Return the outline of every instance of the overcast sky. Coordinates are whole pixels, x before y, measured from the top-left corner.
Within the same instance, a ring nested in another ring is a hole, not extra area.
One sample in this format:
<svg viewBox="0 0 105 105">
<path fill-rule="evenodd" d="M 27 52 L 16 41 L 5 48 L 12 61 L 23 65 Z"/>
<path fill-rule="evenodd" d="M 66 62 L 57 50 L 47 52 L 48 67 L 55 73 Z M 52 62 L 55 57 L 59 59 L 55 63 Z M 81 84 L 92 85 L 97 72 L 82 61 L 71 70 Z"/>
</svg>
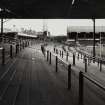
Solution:
<svg viewBox="0 0 105 105">
<path fill-rule="evenodd" d="M 81 19 L 83 20 L 79 19 L 44 19 L 46 20 L 42 19 L 12 19 L 4 23 L 4 27 L 7 28 L 16 29 L 20 30 L 20 28 L 32 29 L 33 30 L 39 31 L 43 31 L 43 23 L 46 24 L 48 31 L 52 32 L 51 33 L 51 35 L 66 35 L 67 31 L 67 26 L 91 26 L 93 25 L 93 21 L 90 19 Z M 99 20 L 96 20 L 96 25 L 99 26 L 105 26 L 105 20 L 103 19 Z"/>
</svg>

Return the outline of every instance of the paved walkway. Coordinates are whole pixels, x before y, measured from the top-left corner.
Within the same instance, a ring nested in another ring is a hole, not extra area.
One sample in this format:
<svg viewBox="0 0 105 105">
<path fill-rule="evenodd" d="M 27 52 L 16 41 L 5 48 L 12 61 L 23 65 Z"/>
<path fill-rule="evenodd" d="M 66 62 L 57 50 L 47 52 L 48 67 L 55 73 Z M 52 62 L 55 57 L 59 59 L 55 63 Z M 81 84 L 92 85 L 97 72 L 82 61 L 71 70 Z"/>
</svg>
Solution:
<svg viewBox="0 0 105 105">
<path fill-rule="evenodd" d="M 6 74 L 7 68 L 2 68 L 0 75 L 3 76 L 1 80 L 0 78 L 0 100 L 0 105 L 73 105 L 72 97 L 71 92 L 67 90 L 67 82 L 65 75 L 56 74 L 55 71 L 54 67 L 53 67 L 47 63 L 46 58 L 45 59 L 40 49 L 40 44 L 37 44 L 37 45 L 26 48 L 19 54 L 17 58 L 10 62 L 12 63 L 5 65 L 9 67 L 8 71 Z M 61 79 L 63 75 L 65 78 Z M 2 75 L 5 74 L 4 76 Z M 4 73 L 3 71 L 4 69 Z M 13 74 L 14 72 L 14 76 Z"/>
</svg>

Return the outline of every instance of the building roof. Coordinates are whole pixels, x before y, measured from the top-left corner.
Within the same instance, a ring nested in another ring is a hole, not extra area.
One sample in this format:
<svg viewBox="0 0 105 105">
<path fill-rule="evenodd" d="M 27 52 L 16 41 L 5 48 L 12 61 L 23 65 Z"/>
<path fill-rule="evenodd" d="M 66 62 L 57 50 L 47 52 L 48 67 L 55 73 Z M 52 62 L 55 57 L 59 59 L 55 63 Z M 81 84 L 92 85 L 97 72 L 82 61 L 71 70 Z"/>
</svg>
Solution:
<svg viewBox="0 0 105 105">
<path fill-rule="evenodd" d="M 29 37 L 33 38 L 37 38 L 37 36 L 35 35 L 31 35 L 20 33 L 18 33 L 18 36 Z"/>
<path fill-rule="evenodd" d="M 67 30 L 69 32 L 93 32 L 93 26 L 69 26 Z M 103 26 L 96 26 L 95 29 L 96 32 L 105 32 L 105 26 L 101 27 Z"/>
<path fill-rule="evenodd" d="M 99 18 L 105 18 L 105 0 L 1 0 L 0 3 L 0 7 L 2 8 L 6 8 L 7 10 L 2 14 L 0 14 L 0 16 L 3 15 L 5 15 L 5 17 L 12 18 L 64 18 L 73 18 L 71 19 L 77 18 L 75 19 L 82 18 L 94 18 L 92 17 Z M 9 10 L 11 11 L 8 11 Z"/>
</svg>

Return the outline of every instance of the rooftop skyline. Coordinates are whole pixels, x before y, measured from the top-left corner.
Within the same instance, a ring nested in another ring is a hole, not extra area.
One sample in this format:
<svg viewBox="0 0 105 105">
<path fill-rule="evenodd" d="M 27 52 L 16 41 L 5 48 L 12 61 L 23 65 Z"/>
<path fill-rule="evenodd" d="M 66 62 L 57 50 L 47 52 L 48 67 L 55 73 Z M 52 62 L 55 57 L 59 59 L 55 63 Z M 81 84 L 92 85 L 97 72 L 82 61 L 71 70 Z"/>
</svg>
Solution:
<svg viewBox="0 0 105 105">
<path fill-rule="evenodd" d="M 18 32 L 21 28 L 30 29 L 37 31 L 43 31 L 43 28 L 44 28 L 51 32 L 51 35 L 56 35 L 54 36 L 59 35 L 66 35 L 67 33 L 67 27 L 70 26 L 93 26 L 93 21 L 90 19 L 12 19 L 4 23 L 4 28 L 9 28 L 13 30 L 18 30 Z M 105 26 L 105 20 L 103 19 L 100 19 L 96 20 L 96 26 Z M 45 27 L 43 27 L 43 23 L 44 25 L 45 23 Z"/>
</svg>

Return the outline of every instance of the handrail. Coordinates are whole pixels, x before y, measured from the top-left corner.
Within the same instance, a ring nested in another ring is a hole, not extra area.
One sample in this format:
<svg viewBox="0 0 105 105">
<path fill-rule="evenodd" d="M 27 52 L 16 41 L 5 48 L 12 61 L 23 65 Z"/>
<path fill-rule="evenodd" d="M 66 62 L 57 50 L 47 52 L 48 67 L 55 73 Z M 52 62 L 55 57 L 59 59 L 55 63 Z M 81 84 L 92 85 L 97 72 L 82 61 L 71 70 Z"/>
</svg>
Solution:
<svg viewBox="0 0 105 105">
<path fill-rule="evenodd" d="M 69 91 L 71 87 L 71 64 L 70 64 L 67 62 L 63 61 L 63 59 L 58 58 L 57 54 L 52 53 L 52 54 L 50 53 L 52 52 L 47 51 L 49 50 L 44 50 L 47 52 L 47 61 L 49 61 L 50 66 L 51 64 L 51 55 L 52 55 L 55 56 L 56 57 L 55 62 L 55 70 L 57 74 L 58 70 L 58 64 L 59 60 L 58 62 L 59 59 L 62 63 L 67 65 L 68 77 L 68 83 L 67 86 Z"/>
<path fill-rule="evenodd" d="M 100 83 L 94 79 L 90 78 L 87 74 L 83 73 L 83 76 L 90 81 L 105 91 L 105 86 L 104 86 Z"/>
<path fill-rule="evenodd" d="M 84 85 L 83 87 L 84 84 L 83 79 L 85 78 L 100 88 L 104 91 L 105 91 L 105 86 L 104 86 L 100 83 L 94 79 L 87 75 L 87 74 L 80 71 L 79 74 L 79 105 L 83 105 L 83 103 L 84 99 L 83 101 L 84 95 L 84 91 L 83 93 L 84 87 L 83 89 Z"/>
</svg>

